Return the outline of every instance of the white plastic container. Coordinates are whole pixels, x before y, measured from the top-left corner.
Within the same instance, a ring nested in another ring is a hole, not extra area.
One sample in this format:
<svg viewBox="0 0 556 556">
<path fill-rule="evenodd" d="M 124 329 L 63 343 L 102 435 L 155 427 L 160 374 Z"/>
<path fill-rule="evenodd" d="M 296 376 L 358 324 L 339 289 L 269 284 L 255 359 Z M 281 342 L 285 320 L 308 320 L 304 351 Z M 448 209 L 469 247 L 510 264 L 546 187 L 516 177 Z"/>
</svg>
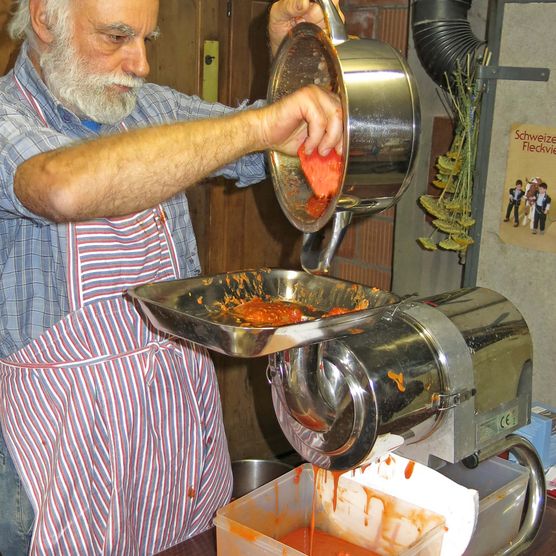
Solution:
<svg viewBox="0 0 556 556">
<path fill-rule="evenodd" d="M 476 489 L 479 493 L 479 513 L 477 526 L 464 556 L 490 556 L 506 546 L 518 534 L 529 478 L 529 470 L 515 463 L 496 457 L 480 463 L 476 469 L 468 469 L 462 463 L 449 465 L 437 470 L 444 475 L 467 488 Z"/>
<path fill-rule="evenodd" d="M 398 556 L 436 556 L 440 554 L 444 532 L 444 517 L 384 493 L 372 490 L 344 477 L 320 471 L 315 482 L 312 465 L 305 464 L 220 509 L 214 521 L 217 533 L 217 551 L 220 556 L 257 556 L 261 555 L 298 556 L 304 554 L 276 540 L 290 532 L 303 527 L 310 527 L 313 516 L 315 528 L 367 549 L 379 555 Z"/>
</svg>

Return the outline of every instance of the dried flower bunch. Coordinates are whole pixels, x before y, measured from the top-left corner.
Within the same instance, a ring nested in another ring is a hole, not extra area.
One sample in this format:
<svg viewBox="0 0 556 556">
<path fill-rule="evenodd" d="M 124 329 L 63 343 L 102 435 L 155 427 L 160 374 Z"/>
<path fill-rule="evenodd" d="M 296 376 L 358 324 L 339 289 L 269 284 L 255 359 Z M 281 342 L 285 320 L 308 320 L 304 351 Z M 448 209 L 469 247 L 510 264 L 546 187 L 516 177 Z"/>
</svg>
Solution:
<svg viewBox="0 0 556 556">
<path fill-rule="evenodd" d="M 488 55 L 481 61 L 472 61 L 468 54 L 464 68 L 459 64 L 451 79 L 447 79 L 447 95 L 455 120 L 453 141 L 448 152 L 438 157 L 436 164 L 437 173 L 436 179 L 431 183 L 441 191 L 439 196 L 423 195 L 419 197 L 420 204 L 426 212 L 435 217 L 432 222 L 434 229 L 429 237 L 420 237 L 416 240 L 424 248 L 428 250 L 444 249 L 459 252 L 461 256 L 474 241 L 468 230 L 476 223 L 471 213 L 472 207 L 473 183 L 479 128 L 479 120 L 482 89 L 477 80 L 477 67 L 488 63 Z M 436 243 L 432 238 L 438 230 L 447 236 Z"/>
</svg>

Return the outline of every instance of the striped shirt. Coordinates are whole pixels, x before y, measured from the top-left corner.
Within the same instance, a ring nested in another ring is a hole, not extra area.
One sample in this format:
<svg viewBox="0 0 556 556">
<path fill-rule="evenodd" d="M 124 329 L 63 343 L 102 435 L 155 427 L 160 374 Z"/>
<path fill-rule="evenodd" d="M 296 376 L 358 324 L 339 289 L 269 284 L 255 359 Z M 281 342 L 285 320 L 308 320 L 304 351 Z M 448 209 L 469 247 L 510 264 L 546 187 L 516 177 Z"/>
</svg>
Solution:
<svg viewBox="0 0 556 556">
<path fill-rule="evenodd" d="M 20 164 L 34 155 L 68 145 L 76 141 L 94 138 L 99 134 L 111 134 L 121 132 L 121 125 L 102 125 L 99 132 L 94 131 L 52 96 L 35 70 L 28 56 L 28 47 L 24 44 L 13 70 L 0 80 L 0 357 L 5 357 L 26 345 L 66 315 L 69 311 L 66 276 L 67 270 L 67 225 L 54 223 L 27 210 L 15 196 L 13 186 L 15 171 Z M 167 87 L 147 83 L 139 90 L 136 108 L 122 123 L 128 129 L 144 126 L 170 123 L 175 121 L 217 117 L 234 110 L 221 104 L 205 102 L 198 97 L 185 95 Z M 180 262 L 179 277 L 186 277 L 200 273 L 196 243 L 185 196 L 181 194 L 163 203 L 164 211 L 176 246 L 177 258 Z M 238 187 L 260 182 L 265 176 L 264 156 L 255 152 L 221 169 L 214 174 L 235 180 Z M 35 99 L 47 123 L 47 127 L 19 89 L 15 77 L 26 91 Z"/>
</svg>

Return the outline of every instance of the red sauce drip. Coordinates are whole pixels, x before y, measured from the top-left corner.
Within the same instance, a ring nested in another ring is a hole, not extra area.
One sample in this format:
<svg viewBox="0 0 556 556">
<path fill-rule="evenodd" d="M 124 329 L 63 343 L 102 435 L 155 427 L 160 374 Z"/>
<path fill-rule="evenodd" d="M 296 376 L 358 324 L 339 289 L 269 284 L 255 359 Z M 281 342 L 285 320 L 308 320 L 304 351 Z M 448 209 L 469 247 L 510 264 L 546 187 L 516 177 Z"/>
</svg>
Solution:
<svg viewBox="0 0 556 556">
<path fill-rule="evenodd" d="M 369 464 L 365 464 L 360 467 L 361 473 L 365 473 L 366 469 L 371 465 Z"/>
<path fill-rule="evenodd" d="M 331 309 L 326 313 L 322 316 L 325 317 L 339 315 L 345 314 L 353 311 L 357 309 L 351 309 L 340 307 L 335 307 Z"/>
<path fill-rule="evenodd" d="M 313 195 L 308 199 L 306 206 L 306 211 L 308 215 L 314 218 L 319 218 L 325 211 L 328 206 L 330 199 L 325 197 L 326 198 L 320 198 Z"/>
<path fill-rule="evenodd" d="M 410 479 L 413 473 L 415 465 L 415 461 L 409 461 L 405 468 L 404 475 L 406 479 Z"/>
<path fill-rule="evenodd" d="M 303 414 L 292 411 L 292 414 L 298 422 L 302 424 L 305 427 L 315 431 L 321 431 L 325 430 L 325 423 L 321 420 L 317 419 L 311 415 L 307 413 Z"/>
<path fill-rule="evenodd" d="M 395 382 L 397 387 L 400 392 L 404 392 L 406 389 L 404 382 L 404 377 L 403 373 L 396 373 L 392 371 L 388 371 L 387 376 L 392 380 Z"/>
<path fill-rule="evenodd" d="M 338 485 L 340 476 L 344 473 L 341 471 L 330 471 L 333 477 L 334 482 L 333 491 L 333 511 L 335 511 L 336 510 L 338 494 Z"/>
<path fill-rule="evenodd" d="M 371 490 L 367 487 L 363 487 L 366 497 L 366 501 L 364 513 L 365 513 L 365 526 L 368 526 L 369 520 L 368 522 L 370 506 L 373 496 L 373 494 Z"/>
<path fill-rule="evenodd" d="M 312 532 L 310 528 L 304 527 L 293 531 L 277 540 L 307 555 L 312 556 L 379 556 L 374 552 L 366 549 L 317 529 Z"/>
<path fill-rule="evenodd" d="M 279 505 L 280 491 L 278 481 L 274 481 L 274 485 L 275 500 L 274 498 L 275 506 L 274 515 L 279 517 Z"/>
<path fill-rule="evenodd" d="M 315 524 L 315 520 L 317 501 L 316 493 L 317 491 L 317 482 L 318 474 L 322 470 L 313 464 L 313 489 L 312 506 L 312 510 L 310 526 L 310 535 L 309 550 L 309 554 L 313 554 L 313 543 L 314 533 L 316 528 Z"/>
<path fill-rule="evenodd" d="M 242 525 L 231 520 L 228 525 L 231 533 L 236 535 L 250 542 L 256 542 L 260 535 L 248 527 Z"/>
</svg>

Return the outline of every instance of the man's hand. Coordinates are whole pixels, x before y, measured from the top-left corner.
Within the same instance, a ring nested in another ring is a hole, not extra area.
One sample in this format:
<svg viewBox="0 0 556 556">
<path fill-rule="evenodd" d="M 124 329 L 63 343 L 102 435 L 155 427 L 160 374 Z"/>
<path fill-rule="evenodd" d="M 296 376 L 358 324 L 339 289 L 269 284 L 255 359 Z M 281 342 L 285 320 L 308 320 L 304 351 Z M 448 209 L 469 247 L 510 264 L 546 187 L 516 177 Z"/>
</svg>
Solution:
<svg viewBox="0 0 556 556">
<path fill-rule="evenodd" d="M 308 0 L 278 0 L 271 7 L 269 22 L 269 37 L 271 52 L 274 57 L 282 41 L 289 31 L 296 25 L 301 22 L 311 22 L 325 29 L 325 19 L 321 8 L 319 4 Z M 339 0 L 332 0 L 336 6 L 339 13 L 343 16 L 339 6 Z"/>
<path fill-rule="evenodd" d="M 257 111 L 260 118 L 259 128 L 262 133 L 262 142 L 266 148 L 274 149 L 289 155 L 296 155 L 297 151 L 301 144 L 305 143 L 305 151 L 308 155 L 316 148 L 321 155 L 326 156 L 333 148 L 342 155 L 343 127 L 343 120 L 341 104 L 338 97 L 317 86 L 311 85 L 298 90 L 274 103 Z"/>
</svg>

